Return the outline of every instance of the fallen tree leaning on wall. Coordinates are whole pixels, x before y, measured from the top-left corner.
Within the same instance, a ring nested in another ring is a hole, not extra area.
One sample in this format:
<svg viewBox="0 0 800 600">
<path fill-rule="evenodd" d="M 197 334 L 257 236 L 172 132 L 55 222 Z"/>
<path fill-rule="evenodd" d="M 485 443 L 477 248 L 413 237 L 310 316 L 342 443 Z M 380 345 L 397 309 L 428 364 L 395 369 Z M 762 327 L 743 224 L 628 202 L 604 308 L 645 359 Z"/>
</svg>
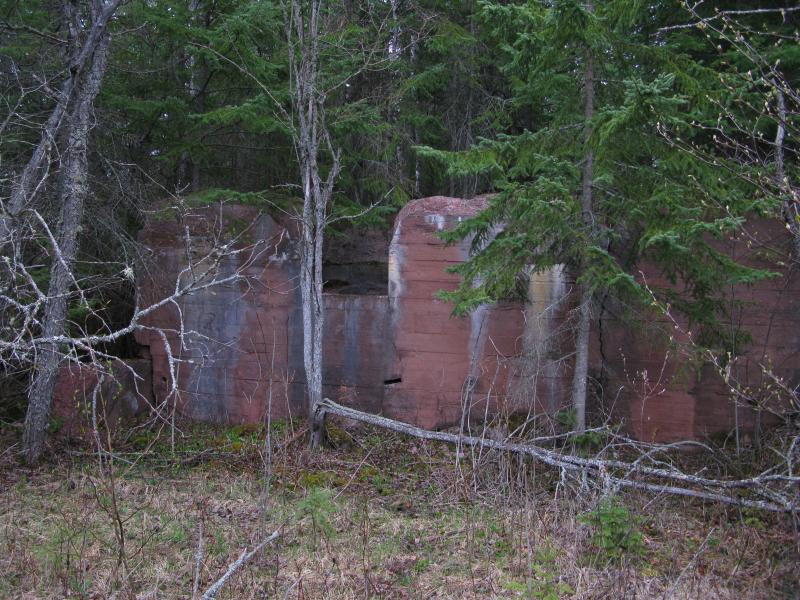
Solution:
<svg viewBox="0 0 800 600">
<path fill-rule="evenodd" d="M 787 460 L 785 473 L 779 473 L 774 467 L 754 477 L 743 479 L 714 479 L 686 473 L 655 459 L 656 452 L 677 448 L 681 443 L 659 446 L 647 445 L 646 450 L 635 461 L 625 461 L 582 457 L 539 446 L 532 442 L 517 443 L 467 435 L 427 430 L 384 417 L 367 413 L 340 405 L 328 399 L 324 399 L 315 405 L 312 418 L 317 427 L 323 427 L 326 416 L 330 414 L 422 439 L 491 449 L 524 455 L 566 472 L 579 472 L 589 478 L 594 478 L 607 493 L 625 487 L 656 493 L 685 496 L 742 507 L 789 513 L 796 517 L 800 509 L 800 477 L 793 474 L 791 457 Z M 648 466 L 645 462 L 664 464 L 658 467 Z M 748 496 L 736 495 L 745 492 Z"/>
</svg>

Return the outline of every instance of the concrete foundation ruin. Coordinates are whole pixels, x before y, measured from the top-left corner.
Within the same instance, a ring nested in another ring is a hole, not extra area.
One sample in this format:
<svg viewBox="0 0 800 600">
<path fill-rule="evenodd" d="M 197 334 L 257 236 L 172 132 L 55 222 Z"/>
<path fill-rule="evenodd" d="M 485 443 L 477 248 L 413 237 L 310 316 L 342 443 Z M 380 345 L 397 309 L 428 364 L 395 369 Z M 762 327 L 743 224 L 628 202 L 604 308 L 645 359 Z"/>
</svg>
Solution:
<svg viewBox="0 0 800 600">
<path fill-rule="evenodd" d="M 452 306 L 436 297 L 436 291 L 454 289 L 459 279 L 445 269 L 468 258 L 469 242 L 446 246 L 436 234 L 481 211 L 486 201 L 435 197 L 409 202 L 397 216 L 391 240 L 376 230 L 335 242 L 326 266 L 324 361 L 324 395 L 344 404 L 432 429 L 456 424 L 467 414 L 478 418 L 501 411 L 552 415 L 569 404 L 572 343 L 568 325 L 573 283 L 561 267 L 530 277 L 528 302 L 485 306 L 466 317 L 451 317 Z M 189 418 L 228 423 L 264 422 L 269 409 L 273 420 L 303 414 L 306 406 L 296 234 L 251 206 L 227 205 L 195 209 L 187 217 L 152 218 L 139 237 L 152 251 L 152 260 L 137 282 L 141 307 L 171 293 L 188 254 L 183 238 L 187 226 L 198 249 L 208 248 L 216 237 L 237 236 L 239 245 L 267 239 L 269 248 L 250 261 L 247 254 L 222 261 L 223 273 L 243 272 L 247 280 L 194 293 L 152 315 L 146 324 L 154 329 L 137 333 L 136 339 L 151 362 L 152 402 L 164 402 L 170 389 L 169 343 L 178 384 L 177 410 Z M 690 366 L 671 352 L 663 332 L 672 326 L 667 320 L 636 328 L 613 317 L 613 311 L 606 314 L 592 337 L 592 374 L 603 386 L 604 409 L 637 438 L 654 441 L 701 438 L 754 422 L 753 411 L 733 404 L 726 385 L 711 365 Z M 755 385 L 765 376 L 759 365 L 767 363 L 788 382 L 800 382 L 800 282 L 793 272 L 737 292 L 743 303 L 734 317 L 751 332 L 754 341 L 735 363 L 737 378 Z M 759 229 L 767 242 L 784 235 L 780 228 L 767 224 Z M 189 335 L 179 342 L 180 322 Z M 731 252 L 741 252 L 742 244 L 733 244 Z"/>
</svg>

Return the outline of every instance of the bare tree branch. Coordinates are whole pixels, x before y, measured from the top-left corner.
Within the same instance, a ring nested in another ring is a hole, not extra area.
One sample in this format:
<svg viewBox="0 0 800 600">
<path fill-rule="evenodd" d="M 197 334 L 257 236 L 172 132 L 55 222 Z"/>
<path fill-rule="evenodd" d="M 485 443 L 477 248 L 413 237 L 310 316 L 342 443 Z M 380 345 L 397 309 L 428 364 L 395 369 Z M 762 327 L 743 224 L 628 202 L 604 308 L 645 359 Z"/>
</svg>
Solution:
<svg viewBox="0 0 800 600">
<path fill-rule="evenodd" d="M 427 430 L 401 422 L 349 408 L 325 399 L 314 408 L 319 418 L 331 414 L 390 430 L 421 439 L 471 446 L 475 446 L 527 455 L 550 466 L 569 471 L 579 471 L 603 480 L 603 484 L 690 497 L 733 505 L 760 509 L 775 512 L 797 512 L 800 508 L 800 497 L 798 491 L 800 476 L 779 474 L 765 475 L 739 480 L 719 480 L 683 473 L 675 469 L 652 468 L 622 461 L 582 457 L 563 453 L 532 444 L 513 442 Z M 749 490 L 752 494 L 764 496 L 769 500 L 754 499 L 721 492 L 725 490 Z M 638 478 L 654 478 L 664 480 L 670 483 L 659 483 L 644 481 Z M 773 487 L 769 484 L 780 484 Z"/>
<path fill-rule="evenodd" d="M 280 535 L 280 530 L 278 529 L 260 543 L 249 552 L 245 549 L 237 560 L 230 564 L 225 573 L 211 586 L 206 590 L 202 597 L 203 600 L 214 600 L 219 592 L 225 585 L 233 575 L 237 572 L 262 550 L 276 540 Z"/>
</svg>

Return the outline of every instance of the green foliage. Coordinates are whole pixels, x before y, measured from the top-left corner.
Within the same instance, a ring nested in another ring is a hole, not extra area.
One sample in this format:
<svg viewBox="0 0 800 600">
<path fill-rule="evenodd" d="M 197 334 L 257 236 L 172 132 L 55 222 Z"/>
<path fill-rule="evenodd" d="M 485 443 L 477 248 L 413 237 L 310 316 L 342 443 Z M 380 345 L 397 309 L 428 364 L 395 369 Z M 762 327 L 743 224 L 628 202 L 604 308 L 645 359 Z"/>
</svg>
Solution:
<svg viewBox="0 0 800 600">
<path fill-rule="evenodd" d="M 377 473 L 371 477 L 371 483 L 377 493 L 381 496 L 386 496 L 390 494 L 392 489 L 391 485 L 391 479 L 387 477 L 380 473 Z"/>
<path fill-rule="evenodd" d="M 724 292 L 733 285 L 753 283 L 774 275 L 767 269 L 744 266 L 728 257 L 719 242 L 736 236 L 748 216 L 774 214 L 777 205 L 744 178 L 720 178 L 726 159 L 718 156 L 712 163 L 686 148 L 708 144 L 707 135 L 696 124 L 716 119 L 718 110 L 707 102 L 708 94 L 727 94 L 717 75 L 685 56 L 678 45 L 671 54 L 652 44 L 654 31 L 674 16 L 674 10 L 621 0 L 597 4 L 593 14 L 578 0 L 561 0 L 551 4 L 482 2 L 479 18 L 495 25 L 491 36 L 499 51 L 498 62 L 511 93 L 507 117 L 512 126 L 457 153 L 423 145 L 417 148 L 420 155 L 443 165 L 451 176 L 479 175 L 490 179 L 496 191 L 485 211 L 442 236 L 449 242 L 472 238 L 472 259 L 452 269 L 464 278 L 456 291 L 439 294 L 454 303 L 454 312 L 461 315 L 484 303 L 524 295 L 524 272 L 546 270 L 560 263 L 599 295 L 610 296 L 622 305 L 642 309 L 651 304 L 651 291 L 689 319 L 706 344 L 730 348 L 731 341 L 719 323 L 725 319 L 730 305 Z M 581 213 L 582 166 L 590 150 L 594 158 L 592 219 L 588 227 Z M 595 81 L 595 111 L 590 122 L 584 117 L 584 65 L 592 58 Z M 635 275 L 645 263 L 662 271 L 667 285 L 651 286 Z M 687 141 L 676 145 L 671 135 Z"/>
<path fill-rule="evenodd" d="M 607 436 L 604 432 L 596 431 L 587 431 L 587 432 L 574 436 L 571 441 L 580 452 L 586 454 L 591 454 L 593 450 L 596 452 L 601 445 L 607 440 Z"/>
<path fill-rule="evenodd" d="M 230 546 L 225 536 L 221 530 L 217 530 L 214 534 L 214 538 L 210 546 L 209 551 L 210 555 L 218 557 L 227 557 L 230 553 Z"/>
<path fill-rule="evenodd" d="M 570 430 L 574 429 L 576 422 L 576 414 L 574 409 L 562 409 L 555 414 L 554 417 L 557 422 Z"/>
<path fill-rule="evenodd" d="M 210 188 L 188 195 L 185 200 L 187 206 L 208 206 L 223 202 L 252 206 L 263 209 L 268 212 L 288 211 L 296 207 L 301 202 L 301 198 L 282 191 L 241 192 L 236 190 L 216 188 Z"/>
<path fill-rule="evenodd" d="M 557 553 L 553 548 L 546 548 L 537 551 L 531 567 L 533 577 L 531 589 L 532 597 L 538 600 L 554 600 L 574 594 L 574 590 L 568 584 L 561 580 L 562 576 L 556 563 Z"/>
<path fill-rule="evenodd" d="M 330 518 L 339 510 L 333 498 L 333 492 L 327 489 L 314 487 L 309 489 L 306 496 L 297 502 L 296 507 L 298 520 L 309 519 L 311 523 L 312 542 L 315 549 L 320 535 L 327 539 L 333 537 L 335 530 Z"/>
<path fill-rule="evenodd" d="M 646 550 L 642 533 L 639 529 L 640 520 L 620 501 L 614 497 L 603 499 L 597 508 L 581 517 L 581 521 L 592 528 L 591 542 L 600 553 L 601 558 L 608 562 L 618 562 L 627 557 L 635 558 L 643 555 Z"/>
<path fill-rule="evenodd" d="M 60 415 L 51 415 L 48 422 L 48 428 L 47 426 L 48 433 L 52 435 L 58 433 L 62 428 L 66 419 Z"/>
<path fill-rule="evenodd" d="M 600 431 L 586 431 L 584 433 L 572 436 L 569 441 L 581 454 L 585 454 L 601 445 L 607 438 L 606 432 Z M 569 431 L 573 431 L 576 426 L 576 410 L 573 408 L 559 410 L 554 416 L 555 420 Z"/>
<path fill-rule="evenodd" d="M 536 551 L 534 558 L 530 566 L 531 576 L 526 582 L 510 581 L 503 583 L 504 587 L 510 591 L 519 593 L 524 597 L 539 600 L 557 600 L 574 594 L 572 587 L 562 580 L 562 574 L 556 562 L 558 555 L 557 551 L 551 548 L 544 548 Z"/>
<path fill-rule="evenodd" d="M 299 485 L 310 492 L 316 489 L 326 487 L 341 487 L 347 483 L 347 478 L 333 471 L 310 471 L 302 470 L 298 479 Z"/>
<path fill-rule="evenodd" d="M 189 534 L 185 526 L 181 523 L 177 521 L 171 521 L 165 533 L 165 539 L 175 545 L 182 546 L 188 542 L 189 538 Z"/>
<path fill-rule="evenodd" d="M 85 570 L 75 569 L 71 566 L 79 556 L 79 540 L 82 534 L 86 536 L 86 532 L 75 531 L 74 524 L 61 520 L 56 520 L 47 526 L 40 544 L 33 550 L 33 556 L 42 564 L 53 570 L 62 581 L 70 594 L 74 594 L 80 597 L 88 594 L 93 585 L 92 577 Z M 90 531 L 92 535 L 97 536 L 98 532 Z"/>
</svg>

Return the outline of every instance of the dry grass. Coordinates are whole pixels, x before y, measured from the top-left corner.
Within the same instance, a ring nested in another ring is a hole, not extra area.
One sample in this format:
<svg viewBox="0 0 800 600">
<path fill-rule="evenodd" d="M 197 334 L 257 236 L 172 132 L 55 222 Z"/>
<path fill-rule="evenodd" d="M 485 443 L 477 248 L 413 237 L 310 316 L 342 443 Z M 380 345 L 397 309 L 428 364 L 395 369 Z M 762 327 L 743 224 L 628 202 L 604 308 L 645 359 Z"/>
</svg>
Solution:
<svg viewBox="0 0 800 600">
<path fill-rule="evenodd" d="M 796 544 L 784 518 L 659 498 L 625 495 L 630 514 L 641 520 L 643 552 L 612 563 L 593 543 L 593 527 L 583 518 L 590 505 L 559 488 L 557 475 L 528 464 L 505 465 L 506 479 L 485 474 L 482 485 L 474 487 L 466 461 L 457 466 L 449 448 L 383 436 L 362 428 L 349 442 L 315 457 L 304 452 L 302 438 L 285 435 L 275 454 L 270 497 L 265 498 L 257 433 L 195 427 L 178 457 L 197 457 L 197 447 L 212 448 L 196 460 L 173 460 L 163 448 L 130 466 L 118 461 L 114 491 L 124 523 L 125 551 L 122 563 L 113 525 L 109 486 L 91 455 L 71 456 L 64 445 L 56 450 L 61 457 L 36 470 L 23 469 L 6 452 L 0 470 L 1 507 L 0 526 L 0 596 L 6 598 L 188 598 L 192 593 L 199 525 L 202 521 L 204 544 L 200 589 L 209 586 L 242 551 L 282 526 L 282 538 L 231 580 L 219 598 L 702 598 L 796 598 L 799 593 Z M 529 484 L 500 485 L 503 480 Z"/>
</svg>

